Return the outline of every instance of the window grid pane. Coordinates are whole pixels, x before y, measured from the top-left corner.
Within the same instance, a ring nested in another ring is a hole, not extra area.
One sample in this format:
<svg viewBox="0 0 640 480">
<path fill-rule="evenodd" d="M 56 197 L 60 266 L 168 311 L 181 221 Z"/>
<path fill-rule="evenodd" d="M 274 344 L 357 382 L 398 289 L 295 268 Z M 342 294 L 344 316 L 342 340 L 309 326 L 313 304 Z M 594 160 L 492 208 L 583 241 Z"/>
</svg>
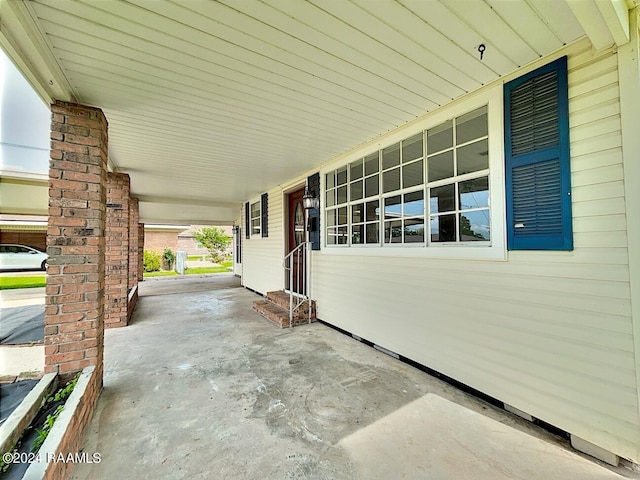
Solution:
<svg viewBox="0 0 640 480">
<path fill-rule="evenodd" d="M 349 219 L 347 206 L 349 190 L 353 186 L 349 184 L 348 179 L 351 168 L 345 166 L 330 172 L 326 175 L 327 185 L 334 185 L 326 188 L 326 206 L 325 213 L 326 219 L 325 240 L 327 245 L 340 245 L 348 243 L 348 231 Z M 354 172 L 357 176 L 357 165 Z"/>
<path fill-rule="evenodd" d="M 483 106 L 350 163 L 326 174 L 326 237 L 328 245 L 413 244 L 427 246 L 432 243 L 455 242 L 490 242 L 489 171 L 487 106 Z M 429 236 L 426 235 L 426 218 L 429 222 Z M 407 189 L 420 188 L 411 192 Z"/>
<path fill-rule="evenodd" d="M 487 107 L 484 106 L 428 131 L 427 136 L 427 150 L 429 154 L 427 161 L 430 235 L 429 243 L 490 241 L 488 157 L 488 132 Z M 435 146 L 429 146 L 430 139 L 437 141 Z M 453 142 L 448 143 L 450 133 Z"/>
</svg>

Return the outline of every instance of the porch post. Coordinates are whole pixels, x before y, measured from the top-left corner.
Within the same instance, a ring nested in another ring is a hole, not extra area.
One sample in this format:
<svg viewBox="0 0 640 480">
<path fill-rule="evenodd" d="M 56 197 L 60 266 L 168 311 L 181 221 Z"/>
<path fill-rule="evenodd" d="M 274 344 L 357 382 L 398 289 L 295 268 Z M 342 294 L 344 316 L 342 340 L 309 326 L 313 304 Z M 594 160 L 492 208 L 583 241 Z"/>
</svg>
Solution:
<svg viewBox="0 0 640 480">
<path fill-rule="evenodd" d="M 105 233 L 107 166 L 107 120 L 100 109 L 56 100 L 52 107 L 51 138 L 47 243 L 48 262 L 45 310 L 45 372 L 68 376 L 88 366 L 96 366 L 96 380 L 102 383 L 104 329 Z"/>
<path fill-rule="evenodd" d="M 138 254 L 138 240 L 139 234 L 138 230 L 139 218 L 139 202 L 137 198 L 131 196 L 130 200 L 129 217 L 129 268 L 128 287 L 129 291 L 137 285 L 138 281 Z"/>
<path fill-rule="evenodd" d="M 105 309 L 105 328 L 127 326 L 128 312 L 129 255 L 129 216 L 130 182 L 128 174 L 116 173 L 108 173 L 106 232 L 107 247 L 106 252 Z"/>
<path fill-rule="evenodd" d="M 138 276 L 139 262 L 138 258 L 139 254 L 138 244 L 139 230 L 138 232 L 139 216 L 139 203 L 138 199 L 134 197 L 130 197 L 129 212 L 129 249 L 128 272 L 128 296 L 127 323 L 130 320 L 138 298 Z"/>
<path fill-rule="evenodd" d="M 144 223 L 138 223 L 137 232 L 138 230 L 138 275 L 137 273 L 138 282 L 143 281 L 144 269 L 144 261 L 143 257 L 145 237 L 144 232 Z"/>
<path fill-rule="evenodd" d="M 640 217 L 637 211 L 637 207 L 640 203 L 640 137 L 637 132 L 640 124 L 640 7 L 636 7 L 629 12 L 630 42 L 618 48 L 620 101 L 621 113 L 622 145 L 627 233 L 627 243 L 632 323 L 635 349 L 636 381 L 636 393 L 640 402 L 640 339 Z M 640 458 L 640 439 L 637 445 L 638 452 L 635 459 Z"/>
</svg>

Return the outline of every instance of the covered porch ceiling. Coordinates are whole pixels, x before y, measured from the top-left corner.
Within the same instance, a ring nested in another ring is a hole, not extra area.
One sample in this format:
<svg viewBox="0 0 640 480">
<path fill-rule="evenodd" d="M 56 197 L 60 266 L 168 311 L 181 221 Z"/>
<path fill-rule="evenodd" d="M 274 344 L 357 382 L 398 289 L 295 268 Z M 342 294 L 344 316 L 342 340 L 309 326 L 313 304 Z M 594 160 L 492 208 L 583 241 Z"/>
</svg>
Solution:
<svg viewBox="0 0 640 480">
<path fill-rule="evenodd" d="M 172 0 L 0 0 L 0 41 L 4 49 L 47 103 L 57 98 L 102 108 L 109 122 L 109 157 L 112 170 L 130 174 L 132 193 L 140 199 L 141 221 L 148 223 L 229 224 L 240 214 L 240 203 L 337 157 L 587 35 L 597 50 L 628 41 L 628 9 L 638 4 L 638 0 Z M 477 47 L 482 44 L 486 47 L 482 58 Z"/>
</svg>

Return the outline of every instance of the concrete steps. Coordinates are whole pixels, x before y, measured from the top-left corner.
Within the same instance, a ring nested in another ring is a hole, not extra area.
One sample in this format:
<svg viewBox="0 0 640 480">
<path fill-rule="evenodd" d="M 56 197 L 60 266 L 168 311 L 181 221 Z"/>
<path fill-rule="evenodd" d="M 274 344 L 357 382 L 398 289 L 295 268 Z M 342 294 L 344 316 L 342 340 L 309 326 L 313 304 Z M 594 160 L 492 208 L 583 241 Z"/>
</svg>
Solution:
<svg viewBox="0 0 640 480">
<path fill-rule="evenodd" d="M 283 291 L 275 291 L 267 293 L 266 299 L 253 301 L 253 309 L 267 319 L 281 328 L 286 328 L 290 326 L 289 315 L 289 294 Z M 309 307 L 309 302 L 307 300 L 294 311 L 292 326 L 304 324 L 308 323 Z M 311 305 L 312 310 L 311 315 L 311 322 L 315 321 L 315 302 L 312 300 Z"/>
</svg>

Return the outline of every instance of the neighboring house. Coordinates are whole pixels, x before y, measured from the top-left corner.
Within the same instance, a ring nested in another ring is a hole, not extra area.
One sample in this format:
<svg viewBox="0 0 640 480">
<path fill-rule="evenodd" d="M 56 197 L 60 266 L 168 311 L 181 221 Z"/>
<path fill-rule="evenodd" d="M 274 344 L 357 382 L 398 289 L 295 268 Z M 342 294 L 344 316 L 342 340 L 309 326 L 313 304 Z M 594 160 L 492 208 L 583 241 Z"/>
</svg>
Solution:
<svg viewBox="0 0 640 480">
<path fill-rule="evenodd" d="M 629 272 L 629 259 L 625 202 L 624 128 L 620 116 L 626 102 L 637 105 L 639 91 L 626 89 L 619 78 L 639 74 L 630 57 L 610 48 L 599 51 L 585 38 L 433 111 L 323 164 L 318 168 L 247 200 L 236 219 L 243 232 L 242 282 L 260 294 L 286 287 L 281 255 L 303 240 L 301 198 L 305 185 L 320 198 L 320 210 L 313 210 L 311 297 L 317 301 L 317 317 L 323 321 L 445 375 L 518 410 L 560 428 L 603 449 L 638 460 L 640 429 L 636 357 L 640 352 L 632 317 Z M 640 150 L 625 159 L 640 159 Z"/>
<path fill-rule="evenodd" d="M 165 248 L 170 248 L 174 251 L 185 251 L 189 255 L 207 255 L 208 251 L 200 245 L 194 237 L 193 232 L 205 226 L 202 225 L 182 226 L 166 225 L 145 225 L 145 249 L 163 252 Z M 232 228 L 229 226 L 221 227 L 230 238 L 233 235 Z M 232 253 L 231 245 L 226 253 Z"/>
<path fill-rule="evenodd" d="M 184 226 L 161 225 L 145 225 L 144 230 L 144 238 L 145 250 L 154 250 L 159 252 L 163 252 L 165 248 L 169 248 L 176 252 L 178 245 L 178 235 L 188 227 Z"/>
<path fill-rule="evenodd" d="M 40 216 L 4 215 L 0 214 L 0 243 L 5 244 L 20 244 L 30 246 L 42 251 L 46 251 L 46 242 L 47 218 Z"/>
</svg>

